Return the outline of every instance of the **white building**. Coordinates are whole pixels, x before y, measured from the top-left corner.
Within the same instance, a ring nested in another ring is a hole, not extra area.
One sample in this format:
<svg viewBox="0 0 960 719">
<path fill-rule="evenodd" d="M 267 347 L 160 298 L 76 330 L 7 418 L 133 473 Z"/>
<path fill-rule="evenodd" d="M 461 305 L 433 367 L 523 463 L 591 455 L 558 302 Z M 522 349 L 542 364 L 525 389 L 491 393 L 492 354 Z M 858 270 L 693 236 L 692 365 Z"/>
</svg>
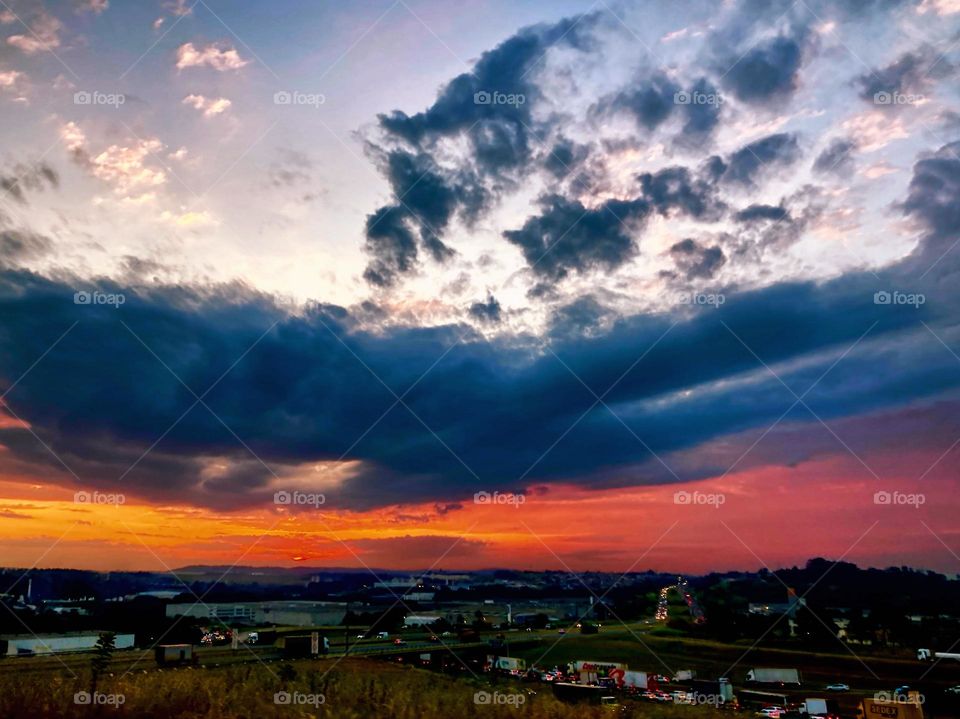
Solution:
<svg viewBox="0 0 960 719">
<path fill-rule="evenodd" d="M 435 623 L 442 618 L 438 616 L 416 615 L 409 615 L 404 620 L 404 626 L 411 627 L 411 626 L 415 627 L 428 626 Z"/>
<path fill-rule="evenodd" d="M 346 615 L 346 604 L 338 602 L 304 601 L 274 601 L 268 602 L 205 603 L 193 602 L 167 604 L 166 617 L 184 616 L 201 619 L 208 619 L 227 624 L 240 623 L 256 625 L 271 624 L 286 626 L 309 626 L 338 625 L 342 623 Z"/>
<path fill-rule="evenodd" d="M 0 654 L 9 656 L 90 651 L 94 649 L 101 633 L 75 633 L 55 635 L 20 635 L 5 637 L 0 637 Z M 134 634 L 115 634 L 115 647 L 120 650 L 134 647 Z"/>
</svg>

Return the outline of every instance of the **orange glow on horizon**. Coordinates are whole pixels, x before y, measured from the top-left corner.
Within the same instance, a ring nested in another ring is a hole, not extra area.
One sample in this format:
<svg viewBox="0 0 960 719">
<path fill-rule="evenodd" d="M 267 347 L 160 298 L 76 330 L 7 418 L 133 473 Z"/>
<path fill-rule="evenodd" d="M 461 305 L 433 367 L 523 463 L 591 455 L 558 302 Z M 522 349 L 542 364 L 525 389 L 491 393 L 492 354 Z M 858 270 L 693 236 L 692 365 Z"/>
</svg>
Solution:
<svg viewBox="0 0 960 719">
<path fill-rule="evenodd" d="M 910 490 L 908 468 L 918 466 L 917 458 L 876 458 L 894 475 L 902 468 L 901 491 L 924 491 L 926 499 L 922 508 L 877 505 L 872 496 L 880 487 L 851 456 L 833 456 L 792 467 L 764 467 L 696 483 L 591 490 L 562 485 L 527 494 L 524 504 L 475 504 L 471 497 L 458 509 L 439 512 L 433 503 L 356 512 L 340 510 L 331 505 L 294 511 L 276 505 L 224 513 L 186 506 L 155 505 L 128 496 L 122 505 L 75 501 L 74 491 L 53 485 L 0 479 L 0 537 L 7 566 L 166 571 L 193 564 L 270 566 L 363 567 L 398 570 L 509 568 L 523 569 L 704 572 L 794 565 L 814 556 L 840 557 L 866 565 L 903 564 L 929 566 L 955 572 L 953 559 L 924 526 L 924 522 L 951 544 L 953 518 L 960 502 L 943 466 Z M 708 499 L 722 494 L 722 504 Z"/>
</svg>

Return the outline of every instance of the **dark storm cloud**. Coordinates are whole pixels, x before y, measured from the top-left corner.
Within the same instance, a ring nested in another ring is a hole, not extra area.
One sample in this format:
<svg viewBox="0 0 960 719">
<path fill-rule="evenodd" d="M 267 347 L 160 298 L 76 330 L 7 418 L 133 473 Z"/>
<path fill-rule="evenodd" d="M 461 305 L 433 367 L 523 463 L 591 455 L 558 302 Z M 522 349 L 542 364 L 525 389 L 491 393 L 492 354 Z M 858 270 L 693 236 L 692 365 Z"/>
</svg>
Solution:
<svg viewBox="0 0 960 719">
<path fill-rule="evenodd" d="M 28 191 L 41 191 L 48 187 L 55 188 L 59 187 L 59 175 L 52 167 L 42 161 L 34 163 L 18 163 L 2 174 L 0 174 L 0 199 L 12 199 L 21 204 L 26 204 Z"/>
<path fill-rule="evenodd" d="M 803 58 L 803 48 L 800 41 L 781 35 L 757 45 L 742 54 L 732 50 L 721 63 L 722 86 L 744 102 L 760 104 L 781 100 L 791 94 L 796 87 L 798 74 Z"/>
<path fill-rule="evenodd" d="M 898 94 L 921 94 L 933 80 L 946 78 L 954 74 L 957 69 L 945 55 L 928 46 L 923 46 L 913 51 L 905 53 L 892 63 L 884 67 L 868 71 L 858 78 L 858 83 L 861 89 L 860 97 L 868 102 L 882 106 L 897 106 L 891 96 Z"/>
<path fill-rule="evenodd" d="M 431 158 L 422 154 L 416 156 L 410 153 L 398 150 L 388 154 L 387 176 L 397 200 L 419 224 L 425 244 L 436 260 L 443 260 L 453 252 L 439 240 L 460 201 L 457 191 L 447 183 L 434 166 Z"/>
<path fill-rule="evenodd" d="M 722 174 L 723 180 L 746 186 L 753 186 L 758 176 L 766 171 L 795 162 L 801 156 L 796 135 L 787 132 L 771 135 L 751 143 L 736 151 L 727 160 Z"/>
<path fill-rule="evenodd" d="M 390 183 L 395 203 L 407 209 L 409 221 L 418 225 L 421 246 L 438 262 L 447 259 L 455 251 L 442 240 L 452 219 L 458 215 L 469 227 L 491 204 L 497 196 L 532 169 L 536 142 L 530 136 L 540 124 L 534 118 L 531 110 L 542 95 L 537 83 L 538 67 L 552 47 L 588 49 L 589 35 L 598 15 L 587 15 L 562 20 L 554 24 L 527 27 L 480 57 L 470 73 L 461 74 L 444 86 L 433 104 L 424 111 L 411 115 L 399 110 L 378 117 L 388 150 L 374 144 L 373 149 L 384 156 L 383 172 Z M 365 277 L 373 284 L 387 287 L 415 267 L 416 251 L 404 255 L 411 261 L 401 264 L 375 254 L 381 238 L 368 239 L 367 246 L 373 257 Z M 443 139 L 466 139 L 470 155 L 454 169 L 441 169 L 435 158 L 436 144 Z M 566 157 L 574 164 L 579 161 L 580 148 L 559 143 L 555 158 L 543 160 L 558 177 Z"/>
<path fill-rule="evenodd" d="M 651 211 L 649 203 L 641 199 L 631 201 L 609 200 L 594 208 L 586 208 L 577 200 L 567 199 L 557 195 L 549 195 L 540 199 L 541 214 L 528 218 L 521 229 L 504 232 L 504 238 L 520 248 L 531 270 L 537 275 L 554 281 L 563 279 L 571 272 L 584 272 L 591 269 L 614 270 L 635 254 L 636 250 L 633 227 Z"/>
<path fill-rule="evenodd" d="M 680 134 L 676 140 L 678 144 L 694 146 L 703 143 L 712 133 L 719 123 L 722 103 L 722 95 L 712 83 L 705 78 L 700 78 L 685 96 L 688 101 L 681 108 L 686 119 Z"/>
<path fill-rule="evenodd" d="M 694 178 L 686 167 L 672 166 L 653 173 L 644 173 L 638 177 L 644 198 L 650 202 L 654 209 L 666 217 L 674 210 L 698 219 L 714 220 L 723 209 L 723 204 L 716 196 L 716 188 L 709 182 L 701 178 Z"/>
<path fill-rule="evenodd" d="M 5 398 L 9 405 L 86 486 L 118 486 L 127 494 L 220 507 L 270 504 L 276 471 L 287 485 L 296 481 L 296 466 L 347 456 L 355 465 L 327 491 L 329 505 L 360 508 L 406 502 L 451 502 L 482 489 L 561 480 L 592 484 L 616 466 L 644 468 L 627 474 L 634 483 L 673 481 L 605 408 L 588 411 L 595 399 L 554 356 L 518 339 L 486 340 L 459 326 L 363 330 L 352 311 L 332 306 L 312 307 L 302 315 L 287 315 L 268 298 L 238 286 L 201 291 L 182 287 L 139 289 L 102 285 L 101 291 L 126 293 L 122 308 L 74 304 L 75 287 L 22 272 L 0 272 L 0 375 L 9 386 L 74 322 L 79 323 Z M 850 352 L 806 400 L 825 421 L 927 396 L 960 384 L 954 359 L 935 342 L 918 343 L 919 318 L 944 333 L 957 304 L 951 285 L 918 286 L 915 279 L 893 272 L 852 274 L 825 283 L 795 282 L 730 296 L 722 308 L 697 312 L 679 322 L 669 314 L 611 318 L 601 331 L 574 332 L 571 324 L 592 322 L 588 306 L 567 313 L 568 330 L 550 334 L 550 349 L 592 389 L 602 394 L 623 376 L 604 401 L 661 457 L 731 432 L 770 425 L 795 399 L 741 344 L 741 339 L 796 392 L 802 392 L 875 322 L 870 341 Z M 60 463 L 29 432 L 9 426 L 0 431 L 4 465 L 76 485 Z M 926 306 L 919 308 L 873 304 L 873 292 L 893 286 L 929 292 Z M 543 453 L 582 416 L 576 427 L 548 453 Z M 811 421 L 798 410 L 795 421 Z M 693 467 L 683 477 L 700 476 Z"/>
<path fill-rule="evenodd" d="M 589 147 L 572 141 L 561 136 L 544 159 L 544 166 L 556 179 L 562 179 L 578 168 L 589 156 L 590 152 Z"/>
<path fill-rule="evenodd" d="M 417 242 L 407 223 L 407 213 L 405 209 L 396 205 L 383 207 L 367 217 L 365 250 L 374 258 L 365 271 L 364 276 L 367 281 L 376 286 L 387 287 L 393 284 L 398 276 L 413 271 L 417 260 Z"/>
<path fill-rule="evenodd" d="M 558 307 L 552 312 L 550 318 L 549 335 L 554 338 L 568 340 L 585 336 L 595 336 L 608 330 L 619 316 L 617 312 L 606 305 L 593 295 L 585 295 Z"/>
<path fill-rule="evenodd" d="M 677 267 L 687 280 L 700 279 L 711 279 L 727 260 L 723 251 L 717 244 L 707 247 L 690 238 L 687 238 L 671 246 L 669 252 Z"/>
<path fill-rule="evenodd" d="M 663 73 L 656 73 L 649 77 L 640 79 L 631 86 L 600 102 L 595 111 L 603 113 L 623 112 L 629 114 L 639 126 L 647 130 L 653 130 L 668 118 L 676 106 L 675 95 L 680 91 L 680 87 Z"/>
<path fill-rule="evenodd" d="M 755 204 L 747 206 L 732 217 L 739 225 L 733 232 L 723 233 L 715 239 L 724 249 L 728 256 L 735 261 L 763 262 L 764 256 L 770 252 L 781 252 L 800 239 L 808 227 L 821 217 L 826 207 L 826 202 L 822 188 L 807 184 L 781 200 L 777 205 Z"/>
<path fill-rule="evenodd" d="M 784 206 L 776 206 L 760 204 L 753 204 L 736 213 L 733 218 L 737 221 L 746 223 L 761 220 L 782 221 L 790 215 Z"/>
<path fill-rule="evenodd" d="M 402 276 L 415 268 L 421 248 L 437 262 L 444 262 L 456 253 L 441 239 L 456 214 L 470 226 L 488 200 L 488 192 L 469 171 L 454 172 L 440 168 L 429 154 L 422 152 L 414 153 L 401 149 L 395 149 L 382 155 L 383 171 L 391 187 L 394 203 L 368 217 L 366 251 L 372 257 L 364 277 L 372 284 L 384 287 L 392 285 Z M 416 228 L 419 244 L 414 238 L 412 228 Z"/>
<path fill-rule="evenodd" d="M 813 171 L 822 174 L 832 173 L 838 175 L 847 175 L 853 170 L 853 153 L 857 145 L 851 140 L 843 138 L 838 138 L 831 142 L 829 146 L 822 151 L 813 164 Z"/>
<path fill-rule="evenodd" d="M 128 494 L 215 507 L 269 506 L 278 474 L 287 486 L 297 481 L 297 466 L 346 457 L 353 464 L 327 491 L 329 505 L 358 508 L 413 502 L 453 503 L 476 491 L 552 482 L 641 484 L 699 478 L 717 471 L 711 462 L 687 461 L 668 471 L 649 451 L 671 464 L 675 455 L 726 435 L 768 427 L 796 402 L 795 395 L 817 384 L 804 400 L 823 422 L 896 407 L 960 389 L 956 360 L 922 327 L 921 319 L 949 344 L 956 341 L 957 282 L 944 280 L 960 263 L 949 251 L 960 236 L 960 166 L 955 147 L 946 146 L 917 162 L 903 212 L 917 222 L 925 237 L 911 257 L 883 271 L 850 273 L 824 282 L 787 282 L 729 295 L 721 309 L 618 317 L 592 299 L 569 305 L 555 316 L 546 353 L 530 338 L 483 339 L 462 326 L 363 329 L 359 311 L 323 304 L 289 316 L 269 297 L 239 285 L 202 289 L 185 287 L 126 288 L 104 283 L 100 291 L 126 293 L 122 308 L 73 302 L 80 282 L 52 281 L 24 271 L 0 270 L 0 376 L 7 387 L 20 378 L 5 400 L 39 438 L 9 423 L 0 432 L 0 463 L 11 476 L 43 476 L 68 485 L 121 487 Z M 896 290 L 926 294 L 923 306 L 874 303 L 874 292 Z M 598 208 L 589 221 L 601 223 L 589 236 L 609 242 L 610 227 Z M 650 211 L 645 202 L 619 205 L 620 215 L 642 218 Z M 798 405 L 783 420 L 814 425 L 813 415 Z M 574 266 L 608 261 L 579 246 Z M 922 278 L 917 267 L 939 257 L 938 269 Z M 594 403 L 596 391 L 621 419 Z M 631 440 L 620 419 L 645 443 Z M 698 256 L 692 245 L 677 254 Z M 53 351 L 46 350 L 75 323 Z"/>
<path fill-rule="evenodd" d="M 26 260 L 32 260 L 47 254 L 52 250 L 53 244 L 48 238 L 31 232 L 12 229 L 0 229 L 0 267 L 15 265 Z"/>
<path fill-rule="evenodd" d="M 469 314 L 473 317 L 483 322 L 495 324 L 500 322 L 502 315 L 502 309 L 500 303 L 493 295 L 489 295 L 486 301 L 473 303 L 469 310 Z"/>
<path fill-rule="evenodd" d="M 379 117 L 381 126 L 390 134 L 416 146 L 440 137 L 458 134 L 472 128 L 477 123 L 485 123 L 488 129 L 499 127 L 508 134 L 514 133 L 516 142 L 524 149 L 515 156 L 515 161 L 521 161 L 528 150 L 527 131 L 523 126 L 532 127 L 531 106 L 540 98 L 540 91 L 535 79 L 538 64 L 542 62 L 548 49 L 555 45 L 583 49 L 587 47 L 589 30 L 596 16 L 580 16 L 562 20 L 552 25 L 541 25 L 525 28 L 492 50 L 483 53 L 471 72 L 459 75 L 443 88 L 434 104 L 424 111 L 411 116 L 399 110 Z M 493 92 L 524 99 L 520 103 L 502 102 L 493 97 Z"/>
<path fill-rule="evenodd" d="M 902 206 L 904 214 L 921 222 L 930 231 L 927 240 L 922 246 L 921 263 L 936 262 L 943 270 L 956 264 L 940 260 L 945 254 L 955 250 L 955 246 L 960 242 L 960 148 L 960 142 L 954 142 L 919 160 L 915 165 L 907 199 Z"/>
<path fill-rule="evenodd" d="M 682 215 L 709 222 L 718 220 L 725 208 L 716 191 L 716 180 L 707 173 L 705 177 L 695 176 L 687 167 L 671 166 L 653 173 L 643 173 L 637 177 L 639 196 L 629 200 L 610 200 L 588 209 L 578 200 L 554 194 L 540 197 L 540 214 L 528 218 L 521 229 L 504 232 L 504 237 L 522 250 L 528 266 L 542 281 L 534 290 L 535 295 L 549 291 L 548 282 L 557 282 L 567 277 L 570 272 L 581 273 L 595 269 L 613 271 L 636 255 L 638 248 L 638 237 L 645 219 L 652 211 L 667 217 Z"/>
</svg>

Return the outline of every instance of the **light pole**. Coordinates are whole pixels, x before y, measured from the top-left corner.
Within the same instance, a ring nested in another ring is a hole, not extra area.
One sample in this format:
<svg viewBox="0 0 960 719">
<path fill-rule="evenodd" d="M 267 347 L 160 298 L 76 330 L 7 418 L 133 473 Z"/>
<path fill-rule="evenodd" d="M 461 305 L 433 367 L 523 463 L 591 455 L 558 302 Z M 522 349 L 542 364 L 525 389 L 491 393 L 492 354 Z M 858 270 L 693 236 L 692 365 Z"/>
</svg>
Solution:
<svg viewBox="0 0 960 719">
<path fill-rule="evenodd" d="M 349 653 L 349 626 L 350 602 L 349 599 L 346 603 L 346 611 L 344 620 L 345 626 L 345 648 L 344 652 L 345 656 Z"/>
</svg>

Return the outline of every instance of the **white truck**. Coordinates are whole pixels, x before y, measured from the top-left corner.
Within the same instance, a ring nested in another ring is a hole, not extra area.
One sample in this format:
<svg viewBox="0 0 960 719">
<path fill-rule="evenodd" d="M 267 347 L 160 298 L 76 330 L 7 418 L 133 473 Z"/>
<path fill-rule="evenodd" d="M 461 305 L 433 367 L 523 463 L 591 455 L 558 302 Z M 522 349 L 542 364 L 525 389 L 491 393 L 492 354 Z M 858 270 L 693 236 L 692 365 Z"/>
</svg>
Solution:
<svg viewBox="0 0 960 719">
<path fill-rule="evenodd" d="M 933 652 L 929 649 L 922 648 L 917 650 L 917 659 L 923 661 L 930 661 L 934 659 L 941 660 L 951 660 L 960 661 L 960 653 L 937 652 Z"/>
<path fill-rule="evenodd" d="M 492 655 L 487 655 L 487 663 L 492 669 L 496 669 L 504 671 L 522 671 L 527 669 L 526 660 L 521 658 L 503 657 L 505 656 L 495 657 Z"/>
<path fill-rule="evenodd" d="M 673 682 L 682 682 L 691 680 L 696 678 L 696 671 L 689 669 L 684 669 L 682 670 L 678 670 L 673 678 Z"/>
<path fill-rule="evenodd" d="M 755 684 L 785 686 L 794 686 L 799 687 L 801 684 L 800 674 L 797 669 L 785 668 L 761 668 L 750 669 L 747 673 L 746 678 L 746 682 Z"/>
</svg>

